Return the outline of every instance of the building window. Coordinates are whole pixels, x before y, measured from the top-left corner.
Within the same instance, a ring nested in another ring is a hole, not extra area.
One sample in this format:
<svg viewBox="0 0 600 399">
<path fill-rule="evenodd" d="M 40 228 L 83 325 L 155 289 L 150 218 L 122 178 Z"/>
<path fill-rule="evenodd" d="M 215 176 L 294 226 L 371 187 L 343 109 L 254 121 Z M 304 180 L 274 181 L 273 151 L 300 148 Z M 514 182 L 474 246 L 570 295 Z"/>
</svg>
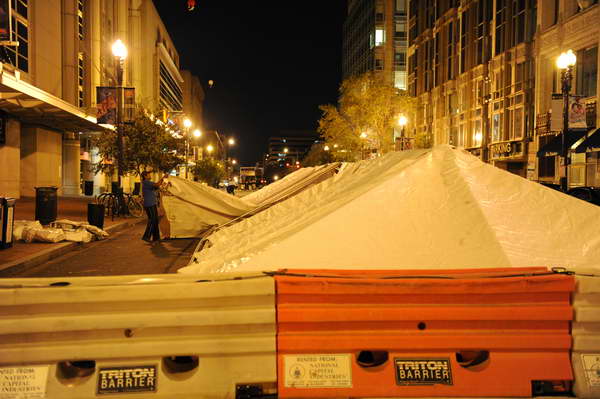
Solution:
<svg viewBox="0 0 600 399">
<path fill-rule="evenodd" d="M 28 50 L 28 0 L 11 0 L 11 6 L 13 10 L 12 19 L 12 32 L 13 40 L 19 41 L 19 46 L 16 47 L 10 46 L 5 47 L 8 57 L 12 65 L 24 72 L 28 72 L 28 59 L 29 61 Z"/>
<path fill-rule="evenodd" d="M 385 32 L 383 28 L 377 28 L 375 32 L 375 46 L 380 46 L 384 44 L 385 40 Z"/>
<path fill-rule="evenodd" d="M 466 61 L 467 61 L 467 31 L 467 12 L 463 12 L 461 15 L 460 40 L 460 73 L 464 73 L 467 69 Z"/>
<path fill-rule="evenodd" d="M 78 58 L 78 106 L 81 108 L 85 106 L 84 97 L 84 90 L 85 66 L 84 53 L 79 51 Z"/>
<path fill-rule="evenodd" d="M 525 21 L 526 15 L 526 0 L 513 0 L 513 13 L 512 24 L 513 32 L 512 39 L 512 45 L 513 47 L 525 41 L 525 33 L 526 25 Z"/>
<path fill-rule="evenodd" d="M 512 129 L 513 134 L 511 138 L 517 140 L 523 138 L 524 129 L 523 118 L 523 107 L 518 107 L 520 108 L 516 108 L 513 112 L 513 120 L 514 126 L 513 131 Z"/>
<path fill-rule="evenodd" d="M 454 64 L 454 54 L 455 50 L 454 35 L 454 25 L 451 21 L 447 26 L 447 60 L 446 71 L 447 73 L 446 80 L 451 80 L 455 78 L 454 71 L 455 73 Z"/>
<path fill-rule="evenodd" d="M 495 113 L 497 114 L 493 114 L 492 121 L 492 142 L 497 142 L 501 140 L 501 136 L 503 128 L 502 127 L 502 114 L 500 113 Z"/>
<path fill-rule="evenodd" d="M 79 40 L 84 40 L 84 0 L 78 0 L 78 8 L 77 12 L 78 20 L 78 34 Z"/>
<path fill-rule="evenodd" d="M 396 7 L 396 12 L 401 13 L 405 13 L 406 11 L 406 1 L 408 0 L 397 0 L 395 1 Z"/>
<path fill-rule="evenodd" d="M 507 8 L 505 4 L 507 0 L 496 0 L 496 8 L 495 23 L 496 27 L 495 34 L 495 54 L 497 55 L 502 53 L 505 49 L 505 42 L 504 38 L 506 25 L 506 18 Z"/>
<path fill-rule="evenodd" d="M 375 59 L 375 70 L 382 70 L 384 69 L 383 60 L 379 59 Z"/>
<path fill-rule="evenodd" d="M 394 67 L 395 71 L 402 71 L 406 70 L 406 53 L 402 50 L 400 50 L 394 53 Z"/>
<path fill-rule="evenodd" d="M 168 71 L 165 65 L 160 60 L 160 72 L 159 95 L 161 108 L 173 111 L 181 111 L 183 108 L 183 96 L 182 91 L 178 84 Z"/>
<path fill-rule="evenodd" d="M 587 97 L 596 96 L 597 74 L 597 64 L 598 50 L 597 46 L 587 49 L 581 50 L 577 52 L 576 77 L 577 80 L 576 87 L 577 94 Z"/>
</svg>

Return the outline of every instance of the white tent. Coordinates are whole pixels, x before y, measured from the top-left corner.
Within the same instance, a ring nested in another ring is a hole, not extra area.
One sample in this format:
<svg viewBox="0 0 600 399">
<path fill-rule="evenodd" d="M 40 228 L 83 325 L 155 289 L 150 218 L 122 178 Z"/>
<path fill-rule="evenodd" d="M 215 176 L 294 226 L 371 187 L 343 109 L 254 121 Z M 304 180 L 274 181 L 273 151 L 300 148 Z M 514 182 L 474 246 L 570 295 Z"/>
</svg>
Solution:
<svg viewBox="0 0 600 399">
<path fill-rule="evenodd" d="M 544 266 L 597 267 L 600 263 L 600 235 L 597 230 L 600 219 L 600 208 L 504 171 L 483 162 L 465 151 L 446 146 L 440 146 L 430 150 L 417 150 L 392 153 L 378 159 L 346 165 L 336 176 L 310 188 L 300 194 L 242 222 L 219 231 L 209 237 L 211 245 L 194 255 L 190 264 L 179 271 L 185 273 L 275 270 L 285 268 L 360 269 L 395 269 L 399 268 L 430 269 Z"/>
<path fill-rule="evenodd" d="M 165 217 L 161 219 L 160 228 L 162 236 L 174 238 L 196 237 L 213 225 L 219 225 L 235 218 L 255 208 L 241 199 L 209 186 L 176 177 L 169 177 L 167 189 L 161 194 L 161 206 L 164 210 Z"/>
<path fill-rule="evenodd" d="M 163 192 L 162 207 L 164 211 L 165 217 L 161 219 L 160 229 L 163 236 L 173 238 L 197 237 L 201 235 L 212 226 L 220 226 L 242 216 L 248 216 L 264 210 L 273 204 L 291 197 L 313 185 L 331 177 L 339 166 L 339 162 L 326 165 L 299 169 L 280 180 L 244 197 L 240 198 L 203 184 L 176 177 L 170 177 L 168 186 Z"/>
</svg>

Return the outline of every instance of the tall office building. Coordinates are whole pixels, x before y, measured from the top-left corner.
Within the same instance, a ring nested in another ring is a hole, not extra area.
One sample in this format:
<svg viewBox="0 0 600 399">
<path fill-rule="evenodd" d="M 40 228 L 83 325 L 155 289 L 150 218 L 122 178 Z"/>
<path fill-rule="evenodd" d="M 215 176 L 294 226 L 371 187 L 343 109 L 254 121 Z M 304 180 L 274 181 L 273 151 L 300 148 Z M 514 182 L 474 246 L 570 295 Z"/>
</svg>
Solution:
<svg viewBox="0 0 600 399">
<path fill-rule="evenodd" d="M 110 45 L 117 39 L 121 39 L 130 51 L 124 63 L 123 85 L 135 88 L 136 101 L 151 110 L 164 109 L 181 113 L 186 98 L 192 103 L 191 96 L 186 94 L 179 65 L 179 55 L 154 5 L 152 0 L 0 0 L 0 19 L 7 15 L 10 6 L 12 38 L 1 37 L 0 50 L 0 196 L 34 196 L 36 186 L 57 186 L 59 194 L 79 194 L 82 180 L 93 181 L 97 192 L 109 188 L 112 176 L 94 175 L 90 168 L 92 163 L 101 161 L 91 148 L 89 138 L 105 129 L 96 123 L 96 89 L 100 86 L 115 86 L 117 82 L 116 63 Z M 130 178 L 123 179 L 126 191 L 133 185 Z M 190 111 L 195 113 L 198 107 L 191 107 Z M 201 124 L 199 115 L 196 120 Z"/>
<path fill-rule="evenodd" d="M 356 75 L 370 71 L 374 71 L 383 74 L 385 81 L 404 91 L 407 87 L 406 75 L 407 33 L 407 0 L 349 0 L 347 16 L 344 23 L 342 72 L 344 79 Z"/>
<path fill-rule="evenodd" d="M 428 138 L 431 144 L 450 144 L 465 148 L 484 160 L 525 177 L 527 170 L 528 156 L 527 147 L 535 128 L 534 91 L 534 73 L 535 69 L 533 40 L 536 29 L 537 0 L 411 0 L 409 6 L 409 93 L 418 98 L 416 135 Z"/>
</svg>

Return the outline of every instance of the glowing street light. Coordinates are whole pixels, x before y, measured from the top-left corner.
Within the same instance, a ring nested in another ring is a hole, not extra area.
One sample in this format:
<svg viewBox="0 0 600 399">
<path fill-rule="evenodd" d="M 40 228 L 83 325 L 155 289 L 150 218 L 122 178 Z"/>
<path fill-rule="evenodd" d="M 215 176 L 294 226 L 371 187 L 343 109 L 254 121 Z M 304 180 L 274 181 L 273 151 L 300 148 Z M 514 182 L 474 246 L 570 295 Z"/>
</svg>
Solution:
<svg viewBox="0 0 600 399">
<path fill-rule="evenodd" d="M 564 176 L 560 178 L 561 190 L 566 193 L 568 189 L 568 165 L 570 160 L 569 153 L 567 146 L 567 136 L 569 129 L 569 94 L 571 89 L 572 73 L 572 69 L 576 62 L 576 56 L 570 48 L 568 51 L 562 53 L 558 58 L 556 62 L 558 68 L 562 70 L 561 75 L 563 102 L 563 130 L 561 139 L 562 151 L 562 155 L 564 159 Z"/>
<path fill-rule="evenodd" d="M 324 151 L 329 151 L 330 149 L 331 148 L 327 145 L 324 146 Z"/>
<path fill-rule="evenodd" d="M 184 119 L 183 123 L 185 128 L 188 129 L 192 126 L 192 123 L 190 119 L 186 118 L 187 119 Z"/>
<path fill-rule="evenodd" d="M 112 52 L 114 56 L 120 59 L 124 59 L 128 56 L 128 52 L 127 48 L 123 42 L 119 39 L 118 39 L 113 43 L 112 48 Z"/>
<path fill-rule="evenodd" d="M 210 154 L 214 149 L 214 147 L 213 146 L 209 144 L 210 145 L 207 145 L 206 149 Z"/>
<path fill-rule="evenodd" d="M 202 133 L 199 129 L 195 129 L 193 132 L 194 137 L 199 138 L 197 137 L 201 137 Z"/>
<path fill-rule="evenodd" d="M 283 151 L 286 155 L 288 153 L 288 149 L 286 146 L 283 150 Z"/>
<path fill-rule="evenodd" d="M 362 132 L 360 135 L 360 138 L 364 139 L 367 138 L 367 134 L 366 132 Z"/>
<path fill-rule="evenodd" d="M 401 139 L 401 150 L 405 150 L 405 127 L 408 121 L 408 120 L 405 115 L 400 115 L 398 119 L 398 124 L 401 128 L 400 141 Z"/>
<path fill-rule="evenodd" d="M 235 141 L 234 138 L 229 138 L 228 140 L 228 144 L 232 146 L 233 145 L 235 145 Z"/>
<path fill-rule="evenodd" d="M 279 178 L 279 176 L 278 175 L 274 175 L 273 178 L 274 180 L 278 180 Z"/>
</svg>

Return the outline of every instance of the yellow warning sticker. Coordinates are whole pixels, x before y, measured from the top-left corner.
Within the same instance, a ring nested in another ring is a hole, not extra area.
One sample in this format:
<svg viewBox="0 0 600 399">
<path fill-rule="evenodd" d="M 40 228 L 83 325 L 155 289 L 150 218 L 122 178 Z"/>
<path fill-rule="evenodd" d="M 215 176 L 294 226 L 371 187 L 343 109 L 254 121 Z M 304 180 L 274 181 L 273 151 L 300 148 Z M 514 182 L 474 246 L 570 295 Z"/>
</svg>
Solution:
<svg viewBox="0 0 600 399">
<path fill-rule="evenodd" d="M 300 355 L 284 355 L 284 366 L 285 374 L 284 381 L 285 387 L 294 388 L 352 388 L 351 354 L 302 354 Z"/>
</svg>

